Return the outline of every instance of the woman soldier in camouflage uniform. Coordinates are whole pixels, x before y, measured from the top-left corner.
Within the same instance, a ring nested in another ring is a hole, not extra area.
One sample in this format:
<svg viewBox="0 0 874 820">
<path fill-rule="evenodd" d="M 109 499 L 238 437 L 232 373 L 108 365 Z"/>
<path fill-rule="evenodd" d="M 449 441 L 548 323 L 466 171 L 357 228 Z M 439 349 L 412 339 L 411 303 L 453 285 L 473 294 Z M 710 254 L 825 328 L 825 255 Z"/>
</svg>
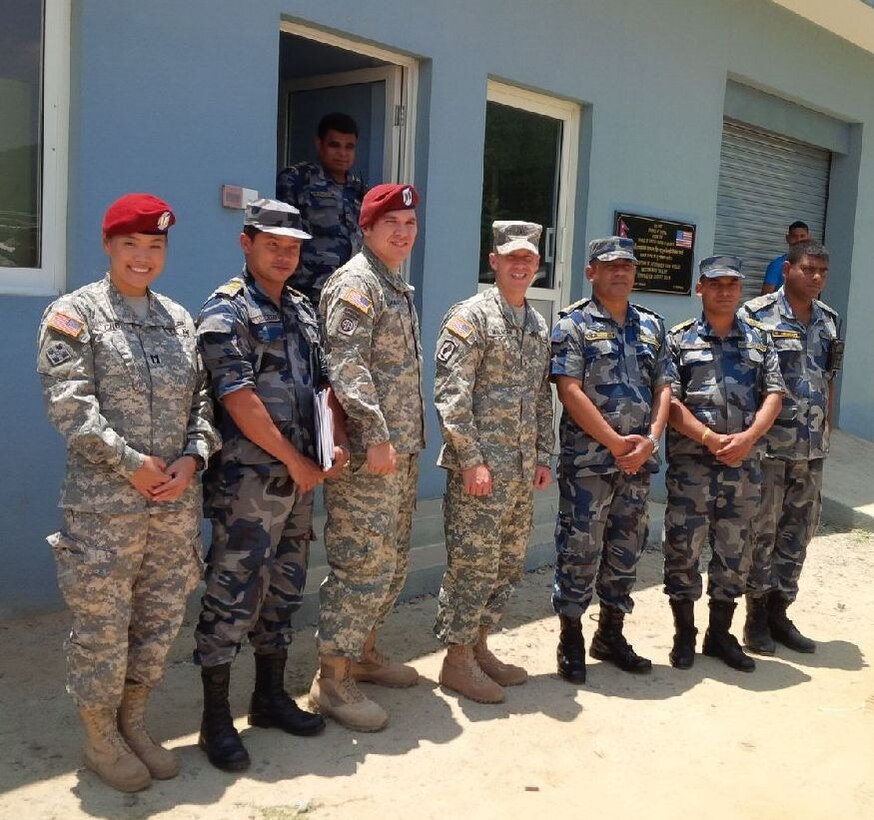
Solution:
<svg viewBox="0 0 874 820">
<path fill-rule="evenodd" d="M 163 676 L 166 654 L 181 625 L 186 597 L 199 578 L 201 490 L 195 474 L 219 446 L 191 317 L 180 305 L 148 289 L 164 267 L 168 229 L 176 219 L 166 202 L 147 194 L 127 194 L 108 207 L 103 220 L 103 247 L 111 262 L 107 277 L 61 297 L 48 307 L 40 324 L 37 364 L 49 417 L 66 440 L 66 472 L 59 505 L 64 511 L 63 528 L 47 538 L 55 553 L 59 586 L 72 615 L 72 629 L 67 645 L 67 684 L 86 729 L 85 764 L 116 790 L 136 791 L 148 786 L 152 778 L 167 779 L 179 773 L 175 755 L 154 742 L 143 725 L 147 697 Z"/>
</svg>

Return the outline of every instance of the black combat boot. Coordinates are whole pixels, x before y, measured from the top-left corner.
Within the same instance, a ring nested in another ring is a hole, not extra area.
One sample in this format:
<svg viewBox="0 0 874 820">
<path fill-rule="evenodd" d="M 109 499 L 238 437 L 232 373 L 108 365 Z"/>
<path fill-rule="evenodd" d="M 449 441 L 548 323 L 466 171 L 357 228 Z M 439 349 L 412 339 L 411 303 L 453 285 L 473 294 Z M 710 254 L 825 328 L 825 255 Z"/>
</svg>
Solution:
<svg viewBox="0 0 874 820">
<path fill-rule="evenodd" d="M 765 655 L 774 655 L 776 647 L 769 624 L 768 595 L 754 597 L 748 594 L 746 598 L 746 618 L 743 630 L 743 638 L 745 646 L 749 651 Z"/>
<path fill-rule="evenodd" d="M 721 659 L 729 666 L 740 671 L 751 672 L 755 670 L 755 661 L 745 654 L 736 638 L 729 631 L 737 603 L 733 602 L 720 601 L 711 599 L 709 604 L 710 610 L 709 624 L 705 636 L 703 644 L 703 654 Z"/>
<path fill-rule="evenodd" d="M 621 610 L 606 606 L 602 603 L 600 609 L 598 627 L 591 644 L 589 652 L 590 656 L 597 659 L 611 662 L 623 671 L 635 673 L 646 673 L 652 670 L 652 662 L 648 659 L 640 656 L 635 653 L 632 646 L 627 642 L 622 632 L 625 613 Z"/>
<path fill-rule="evenodd" d="M 203 686 L 204 702 L 203 716 L 198 744 L 205 752 L 213 765 L 225 771 L 234 772 L 246 770 L 250 765 L 250 758 L 234 726 L 229 704 L 230 662 L 216 666 L 201 668 L 201 677 Z"/>
<path fill-rule="evenodd" d="M 670 604 L 674 618 L 675 631 L 672 650 L 669 654 L 669 659 L 672 666 L 679 669 L 689 669 L 694 665 L 697 630 L 694 624 L 694 601 L 676 600 L 671 599 Z"/>
<path fill-rule="evenodd" d="M 302 710 L 284 689 L 284 674 L 288 653 L 284 651 L 280 653 L 267 655 L 255 653 L 255 664 L 256 674 L 254 691 L 251 698 L 248 719 L 250 725 L 265 728 L 275 727 L 294 735 L 303 736 L 310 736 L 321 732 L 325 726 L 324 719 L 319 715 Z"/>
<path fill-rule="evenodd" d="M 785 646 L 798 652 L 809 654 L 815 652 L 816 646 L 815 642 L 802 634 L 788 617 L 786 611 L 792 602 L 785 594 L 772 589 L 768 597 L 768 622 L 773 638 Z"/>
<path fill-rule="evenodd" d="M 585 645 L 582 633 L 580 617 L 575 617 L 559 615 L 560 623 L 560 637 L 557 649 L 557 666 L 559 675 L 565 680 L 575 683 L 585 683 L 586 679 Z"/>
</svg>

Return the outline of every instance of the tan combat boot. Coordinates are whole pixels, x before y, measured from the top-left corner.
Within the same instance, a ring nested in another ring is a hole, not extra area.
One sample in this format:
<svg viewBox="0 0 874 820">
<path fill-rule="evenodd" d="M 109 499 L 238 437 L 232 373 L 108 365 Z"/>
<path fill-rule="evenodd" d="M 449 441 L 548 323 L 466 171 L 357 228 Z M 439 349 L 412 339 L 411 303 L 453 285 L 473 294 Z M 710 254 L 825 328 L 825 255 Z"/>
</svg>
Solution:
<svg viewBox="0 0 874 820">
<path fill-rule="evenodd" d="M 418 681 L 418 673 L 413 667 L 392 661 L 381 653 L 375 648 L 376 636 L 375 630 L 371 630 L 366 640 L 360 661 L 352 661 L 350 674 L 356 680 L 394 688 L 405 688 L 415 685 Z"/>
<path fill-rule="evenodd" d="M 446 688 L 459 693 L 472 700 L 483 703 L 498 703 L 504 701 L 504 691 L 502 687 L 483 672 L 476 660 L 472 645 L 449 645 L 439 676 L 439 683 Z"/>
<path fill-rule="evenodd" d="M 502 662 L 490 651 L 487 645 L 488 626 L 480 626 L 478 639 L 474 647 L 474 656 L 481 669 L 493 680 L 501 686 L 513 686 L 525 683 L 528 678 L 528 673 L 523 667 Z"/>
<path fill-rule="evenodd" d="M 119 733 L 116 723 L 116 710 L 111 708 L 86 709 L 81 707 L 78 712 L 86 730 L 86 741 L 83 747 L 83 756 L 86 767 L 92 770 L 106 783 L 119 791 L 128 792 L 137 792 L 151 785 L 150 772 L 140 759 L 133 753 Z"/>
<path fill-rule="evenodd" d="M 382 730 L 388 723 L 388 714 L 376 703 L 370 700 L 359 690 L 356 682 L 350 673 L 351 662 L 342 656 L 320 656 L 320 669 L 315 676 L 309 695 L 309 703 L 313 710 L 333 719 L 345 727 L 356 731 L 373 732 Z"/>
<path fill-rule="evenodd" d="M 124 686 L 123 698 L 118 714 L 118 728 L 125 741 L 141 761 L 145 764 L 153 778 L 163 780 L 174 778 L 179 772 L 179 764 L 175 754 L 159 745 L 151 736 L 145 726 L 145 713 L 147 701 L 150 694 L 150 688 L 144 685 L 128 682 Z"/>
</svg>

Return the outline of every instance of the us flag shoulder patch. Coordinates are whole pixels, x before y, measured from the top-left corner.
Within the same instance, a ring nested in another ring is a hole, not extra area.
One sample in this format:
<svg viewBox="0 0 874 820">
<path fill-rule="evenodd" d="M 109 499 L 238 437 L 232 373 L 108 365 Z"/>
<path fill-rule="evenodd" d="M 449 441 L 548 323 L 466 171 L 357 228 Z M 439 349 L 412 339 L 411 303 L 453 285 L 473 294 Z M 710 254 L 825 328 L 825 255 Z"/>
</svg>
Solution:
<svg viewBox="0 0 874 820">
<path fill-rule="evenodd" d="M 467 340 L 474 331 L 474 326 L 459 316 L 454 316 L 446 324 L 447 331 L 448 330 L 463 340 Z"/>
<path fill-rule="evenodd" d="M 84 327 L 84 323 L 62 312 L 59 311 L 52 314 L 48 321 L 48 326 L 72 338 L 77 339 L 81 333 Z"/>
<path fill-rule="evenodd" d="M 340 295 L 340 299 L 353 306 L 363 313 L 368 314 L 372 304 L 370 299 L 362 292 L 354 288 L 346 288 Z"/>
</svg>

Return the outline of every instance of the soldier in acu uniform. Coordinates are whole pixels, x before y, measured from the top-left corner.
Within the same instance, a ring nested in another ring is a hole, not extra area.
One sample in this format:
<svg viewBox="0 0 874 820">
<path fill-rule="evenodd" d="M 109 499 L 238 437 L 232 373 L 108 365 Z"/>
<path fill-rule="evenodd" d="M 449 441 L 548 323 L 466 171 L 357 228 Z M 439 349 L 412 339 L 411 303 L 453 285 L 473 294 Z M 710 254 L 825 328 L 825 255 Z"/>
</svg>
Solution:
<svg viewBox="0 0 874 820">
<path fill-rule="evenodd" d="M 401 276 L 400 267 L 411 251 L 417 233 L 415 189 L 408 185 L 383 184 L 372 188 L 363 199 L 360 221 L 365 247 L 325 283 L 320 306 L 326 329 L 327 353 L 331 382 L 347 416 L 351 460 L 349 470 L 325 484 L 326 513 L 325 544 L 330 571 L 320 589 L 321 612 L 318 633 L 320 666 L 309 695 L 314 708 L 352 729 L 378 731 L 389 721 L 385 710 L 362 694 L 355 681 L 362 680 L 396 688 L 417 683 L 416 669 L 389 660 L 375 648 L 376 634 L 404 585 L 408 564 L 411 524 L 416 495 L 418 453 L 424 446 L 424 415 L 421 382 L 422 362 L 418 320 L 411 287 Z"/>
<path fill-rule="evenodd" d="M 581 617 L 592 600 L 595 581 L 600 602 L 599 624 L 590 649 L 590 656 L 611 662 L 627 672 L 649 672 L 652 662 L 636 654 L 623 636 L 623 618 L 634 607 L 630 594 L 635 582 L 637 562 L 645 541 L 650 474 L 658 470 L 657 447 L 668 416 L 672 373 L 661 316 L 628 301 L 635 275 L 634 243 L 628 238 L 612 237 L 590 241 L 586 276 L 592 284 L 593 295 L 563 310 L 552 334 L 551 374 L 564 408 L 560 428 L 559 484 L 560 498 L 555 538 L 557 555 L 552 605 L 560 617 L 561 633 L 557 654 L 559 675 L 573 682 L 585 682 L 586 672 Z"/>
<path fill-rule="evenodd" d="M 435 632 L 448 649 L 440 675 L 442 685 L 480 702 L 498 702 L 504 699 L 503 686 L 525 683 L 526 669 L 502 662 L 487 648 L 488 631 L 495 626 L 521 572 L 532 525 L 534 488 L 542 489 L 551 482 L 550 460 L 554 439 L 549 364 L 548 329 L 542 317 L 526 301 L 525 294 L 538 269 L 540 225 L 514 220 L 493 223 L 494 249 L 488 260 L 495 273 L 496 286 L 452 307 L 445 317 L 436 347 L 435 403 L 445 441 L 437 463 L 448 470 L 444 514 L 448 563 L 440 592 Z"/>
<path fill-rule="evenodd" d="M 247 768 L 250 760 L 233 724 L 228 701 L 230 666 L 246 636 L 254 647 L 256 678 L 248 716 L 251 725 L 279 728 L 294 735 L 313 735 L 325 726 L 321 717 L 302 711 L 286 693 L 283 684 L 293 613 L 299 608 L 305 584 L 312 519 L 313 489 L 327 475 L 315 461 L 314 394 L 328 383 L 316 313 L 306 298 L 287 284 L 297 265 L 301 240 L 309 238 L 294 207 L 263 198 L 247 205 L 240 242 L 246 262 L 241 275 L 218 288 L 205 304 L 198 319 L 197 340 L 219 405 L 224 447 L 205 477 L 207 515 L 212 519 L 213 530 L 202 609 L 196 631 L 195 659 L 201 666 L 205 707 L 199 743 L 215 766 L 233 772 Z M 343 468 L 345 452 L 337 448 L 333 473 Z M 344 441 L 343 430 L 337 427 L 334 441 Z"/>
<path fill-rule="evenodd" d="M 148 787 L 152 778 L 173 778 L 180 768 L 173 754 L 155 743 L 144 726 L 147 697 L 163 676 L 166 655 L 181 625 L 186 597 L 200 577 L 200 484 L 194 475 L 219 446 L 191 317 L 181 306 L 148 288 L 165 265 L 168 229 L 176 220 L 167 203 L 149 194 L 127 194 L 108 207 L 103 219 L 103 246 L 111 262 L 106 278 L 61 297 L 47 308 L 40 325 L 37 364 L 49 417 L 66 439 L 67 463 L 60 504 L 64 511 L 63 529 L 48 538 L 56 557 L 59 586 L 72 615 L 72 628 L 67 645 L 67 688 L 76 703 L 87 732 L 84 763 L 110 785 L 124 792 Z"/>
<path fill-rule="evenodd" d="M 315 143 L 318 161 L 299 163 L 280 172 L 277 179 L 277 198 L 297 208 L 301 214 L 304 228 L 313 236 L 301 250 L 300 268 L 295 275 L 295 286 L 318 307 L 321 290 L 327 278 L 361 249 L 361 233 L 358 223 L 362 199 L 367 188 L 360 174 L 353 170 L 358 133 L 357 123 L 344 113 L 331 113 L 322 118 L 319 124 Z"/>
<path fill-rule="evenodd" d="M 695 652 L 694 602 L 702 595 L 702 578 L 697 564 L 705 543 L 713 550 L 708 572 L 709 624 L 703 646 L 704 654 L 720 658 L 731 667 L 750 672 L 756 667 L 729 631 L 737 599 L 743 594 L 750 563 L 749 523 L 761 504 L 761 440 L 779 411 L 784 387 L 775 352 L 766 335 L 735 314 L 742 292 L 741 259 L 725 256 L 702 260 L 696 290 L 703 303 L 702 319 L 691 319 L 670 329 L 668 344 L 677 377 L 673 384 L 667 443 L 667 505 L 665 517 L 665 590 L 674 614 L 675 634 L 670 660 L 675 668 L 691 668 Z"/>
<path fill-rule="evenodd" d="M 775 292 L 749 301 L 741 309 L 748 322 L 766 330 L 773 340 L 786 388 L 782 408 L 766 438 L 767 448 L 763 464 L 764 478 L 763 502 L 753 523 L 753 563 L 747 586 L 747 618 L 743 637 L 749 650 L 770 655 L 775 652 L 775 640 L 798 652 L 814 653 L 816 644 L 799 631 L 785 613 L 798 594 L 798 583 L 808 545 L 816 530 L 820 514 L 823 465 L 828 452 L 828 438 L 833 402 L 833 381 L 842 357 L 843 343 L 838 337 L 836 312 L 816 298 L 826 283 L 829 258 L 827 250 L 816 241 L 793 245 L 784 264 L 784 286 Z"/>
</svg>

